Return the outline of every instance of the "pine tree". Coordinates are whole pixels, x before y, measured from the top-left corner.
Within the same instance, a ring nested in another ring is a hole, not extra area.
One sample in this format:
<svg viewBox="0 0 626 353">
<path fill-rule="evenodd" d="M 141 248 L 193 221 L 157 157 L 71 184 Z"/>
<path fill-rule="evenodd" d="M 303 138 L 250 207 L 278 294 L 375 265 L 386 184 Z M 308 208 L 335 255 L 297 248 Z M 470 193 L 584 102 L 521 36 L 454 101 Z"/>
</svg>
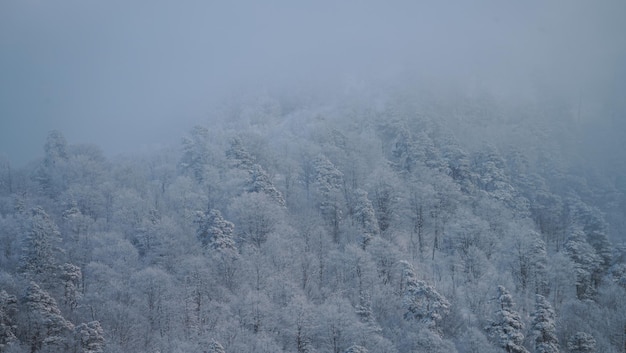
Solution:
<svg viewBox="0 0 626 353">
<path fill-rule="evenodd" d="M 439 333 L 441 329 L 439 326 L 444 317 L 449 313 L 450 305 L 446 298 L 437 292 L 434 287 L 423 281 L 417 279 L 414 268 L 407 261 L 402 261 L 404 282 L 404 289 L 403 304 L 406 310 L 404 317 L 407 320 L 415 320 L 424 325 L 433 331 Z"/>
<path fill-rule="evenodd" d="M 269 198 L 276 202 L 279 206 L 284 207 L 286 206 L 285 200 L 282 194 L 274 185 L 270 179 L 270 178 L 266 171 L 259 165 L 255 163 L 249 171 L 250 177 L 249 183 L 248 192 L 257 192 L 266 194 Z"/>
<path fill-rule="evenodd" d="M 44 348 L 48 351 L 59 350 L 63 350 L 68 344 L 68 340 L 70 333 L 74 330 L 74 325 L 62 316 L 56 301 L 47 292 L 43 290 L 35 283 L 32 281 L 26 290 L 22 300 L 28 314 L 28 320 L 26 330 L 26 342 L 31 348 L 31 352 L 36 352 Z"/>
<path fill-rule="evenodd" d="M 375 212 L 380 230 L 380 232 L 384 234 L 387 229 L 391 226 L 395 216 L 398 198 L 393 187 L 386 181 L 380 180 L 374 187 L 373 205 L 376 212 Z"/>
<path fill-rule="evenodd" d="M 74 332 L 77 353 L 102 353 L 104 349 L 105 345 L 104 331 L 101 326 L 99 321 L 93 321 L 88 323 L 83 323 L 75 327 Z"/>
<path fill-rule="evenodd" d="M 357 345 L 353 345 L 344 351 L 344 353 L 369 353 L 369 351 L 364 347 Z"/>
<path fill-rule="evenodd" d="M 206 176 L 206 169 L 211 160 L 211 156 L 209 148 L 209 132 L 205 127 L 199 126 L 194 126 L 191 132 L 191 137 L 185 137 L 182 142 L 183 148 L 183 154 L 179 163 L 180 167 L 184 173 L 193 177 L 198 182 L 204 181 Z"/>
<path fill-rule="evenodd" d="M 209 353 L 225 353 L 225 350 L 222 345 L 218 342 L 214 340 L 212 340 L 208 345 L 207 350 L 204 352 Z"/>
<path fill-rule="evenodd" d="M 382 330 L 377 322 L 371 307 L 371 300 L 362 293 L 359 298 L 359 303 L 355 306 L 355 311 L 361 322 L 368 328 L 370 332 L 375 333 L 380 333 Z"/>
<path fill-rule="evenodd" d="M 17 311 L 17 297 L 10 295 L 4 290 L 0 290 L 0 352 L 3 352 L 8 346 L 17 341 L 17 338 L 15 334 L 16 328 L 14 324 L 14 316 Z"/>
<path fill-rule="evenodd" d="M 230 147 L 226 152 L 226 156 L 230 161 L 232 166 L 239 169 L 246 170 L 251 170 L 254 164 L 254 159 L 249 153 L 243 145 L 243 143 L 240 138 L 236 137 L 231 140 Z"/>
<path fill-rule="evenodd" d="M 509 353 L 529 353 L 522 344 L 524 337 L 523 333 L 524 325 L 518 313 L 513 310 L 514 303 L 510 294 L 504 286 L 498 286 L 498 302 L 500 307 L 496 312 L 496 318 L 486 329 L 496 344 L 505 349 Z"/>
<path fill-rule="evenodd" d="M 343 173 L 337 169 L 329 159 L 323 155 L 319 155 L 314 162 L 314 166 L 316 174 L 315 185 L 316 183 L 319 199 L 319 208 L 323 218 L 330 226 L 334 241 L 339 243 L 339 225 L 343 217 L 343 213 L 339 201 L 340 194 L 343 184 Z"/>
<path fill-rule="evenodd" d="M 63 174 L 64 168 L 69 158 L 67 142 L 65 138 L 61 132 L 54 130 L 48 134 L 44 148 L 45 156 L 42 164 L 37 171 L 36 178 L 40 184 L 43 190 L 49 197 L 54 198 L 58 197 L 65 186 L 66 181 Z"/>
<path fill-rule="evenodd" d="M 23 272 L 30 278 L 45 283 L 50 280 L 50 276 L 54 275 L 57 269 L 56 259 L 57 255 L 61 251 L 59 247 L 61 240 L 61 236 L 57 226 L 44 210 L 40 207 L 36 207 L 32 209 L 30 221 L 30 228 L 24 240 L 21 259 L 21 267 Z"/>
<path fill-rule="evenodd" d="M 198 211 L 196 221 L 198 227 L 196 231 L 196 235 L 201 242 L 203 247 L 224 252 L 235 252 L 237 251 L 234 239 L 234 224 L 224 219 L 219 210 L 212 209 L 207 213 Z"/>
<path fill-rule="evenodd" d="M 549 302 L 542 295 L 536 294 L 535 312 L 532 315 L 532 330 L 535 337 L 535 353 L 559 353 L 559 343 L 556 335 L 555 318 L 555 314 Z"/>
<path fill-rule="evenodd" d="M 593 281 L 593 277 L 596 272 L 600 270 L 602 260 L 597 254 L 594 248 L 589 245 L 583 232 L 579 229 L 575 229 L 570 234 L 568 240 L 565 245 L 565 251 L 574 263 L 574 268 L 576 272 L 576 292 L 578 299 L 591 299 L 595 296 L 596 289 Z"/>
<path fill-rule="evenodd" d="M 64 305 L 72 311 L 78 307 L 78 301 L 82 295 L 80 291 L 80 287 L 82 278 L 82 273 L 81 268 L 77 266 L 72 264 L 66 263 L 61 268 L 61 279 L 63 280 L 64 288 L 64 294 L 63 299 Z"/>
<path fill-rule="evenodd" d="M 568 349 L 570 353 L 596 353 L 596 341 L 594 337 L 584 332 L 578 332 L 569 338 L 568 343 Z"/>
<path fill-rule="evenodd" d="M 364 250 L 367 245 L 371 242 L 372 238 L 378 235 L 380 231 L 379 230 L 378 224 L 372 204 L 368 197 L 367 192 L 358 188 L 355 192 L 355 203 L 353 212 L 353 216 L 359 227 L 362 234 L 360 241 L 361 246 Z"/>
</svg>

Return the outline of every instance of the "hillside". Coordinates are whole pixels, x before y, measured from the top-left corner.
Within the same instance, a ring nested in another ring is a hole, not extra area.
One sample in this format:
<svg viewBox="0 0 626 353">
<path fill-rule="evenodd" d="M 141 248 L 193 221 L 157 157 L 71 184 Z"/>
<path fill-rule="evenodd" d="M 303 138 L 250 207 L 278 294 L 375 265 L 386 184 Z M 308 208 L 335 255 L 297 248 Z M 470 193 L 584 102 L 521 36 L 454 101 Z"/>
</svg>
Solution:
<svg viewBox="0 0 626 353">
<path fill-rule="evenodd" d="M 382 94 L 347 94 L 340 99 L 324 101 L 278 98 L 267 95 L 230 103 L 203 126 L 194 126 L 178 144 L 145 154 L 107 158 L 97 146 L 66 140 L 61 131 L 52 131 L 43 145 L 43 158 L 15 171 L 5 162 L 0 173 L 0 352 L 483 352 L 626 352 L 626 248 L 623 235 L 624 185 L 617 175 L 582 167 L 574 147 L 579 127 L 568 109 L 537 102 L 519 106 L 488 96 L 429 96 L 420 90 Z"/>
</svg>

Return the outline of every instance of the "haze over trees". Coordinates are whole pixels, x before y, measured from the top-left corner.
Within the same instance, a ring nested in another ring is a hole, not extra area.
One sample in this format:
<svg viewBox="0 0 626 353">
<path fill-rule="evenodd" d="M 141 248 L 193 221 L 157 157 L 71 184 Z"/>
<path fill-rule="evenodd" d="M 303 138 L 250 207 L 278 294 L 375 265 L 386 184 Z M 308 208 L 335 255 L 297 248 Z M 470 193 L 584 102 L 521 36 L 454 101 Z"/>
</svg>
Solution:
<svg viewBox="0 0 626 353">
<path fill-rule="evenodd" d="M 626 44 L 623 0 L 551 2 L 379 2 L 219 2 L 18 1 L 0 1 L 0 353 L 88 352 L 343 353 L 541 353 L 570 352 L 626 353 L 626 103 Z"/>
<path fill-rule="evenodd" d="M 437 110 L 409 99 L 401 93 L 380 93 L 376 104 L 347 95 L 345 101 L 317 107 L 292 105 L 285 111 L 278 96 L 272 118 L 254 119 L 265 111 L 253 102 L 244 102 L 218 125 L 193 127 L 178 146 L 141 155 L 107 159 L 97 146 L 76 144 L 54 130 L 42 144 L 43 159 L 11 171 L 11 187 L 2 189 L 0 204 L 2 235 L 1 249 L 0 346 L 6 352 L 150 352 L 155 351 L 288 352 L 624 352 L 626 299 L 623 235 L 610 226 L 605 214 L 617 211 L 603 200 L 624 198 L 615 185 L 590 180 L 585 169 L 573 169 L 560 149 L 507 142 L 471 145 L 456 137 L 470 127 L 458 122 L 447 106 Z M 504 135 L 512 133 L 507 122 L 482 127 Z M 505 107 L 482 103 L 483 114 Z M 448 102 L 462 112 L 469 103 Z M 566 111 L 558 119 L 570 119 Z"/>
</svg>

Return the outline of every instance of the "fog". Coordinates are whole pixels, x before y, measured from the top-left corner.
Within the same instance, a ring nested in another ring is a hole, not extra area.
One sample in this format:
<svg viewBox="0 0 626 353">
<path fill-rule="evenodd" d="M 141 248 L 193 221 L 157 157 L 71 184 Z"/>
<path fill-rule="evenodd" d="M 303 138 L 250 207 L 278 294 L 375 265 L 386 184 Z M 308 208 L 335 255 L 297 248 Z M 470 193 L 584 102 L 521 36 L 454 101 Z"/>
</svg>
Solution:
<svg viewBox="0 0 626 353">
<path fill-rule="evenodd" d="M 72 1 L 9 0 L 0 2 L 0 152 L 19 165 L 40 155 L 47 132 L 55 128 L 63 132 L 70 142 L 90 142 L 100 145 L 108 155 L 144 150 L 176 141 L 193 123 L 210 121 L 214 106 L 234 92 L 264 90 L 319 89 L 339 92 L 351 82 L 392 82 L 402 77 L 416 77 L 460 87 L 478 87 L 508 98 L 524 99 L 535 94 L 539 86 L 584 105 L 582 118 L 591 121 L 624 110 L 620 104 L 626 80 L 625 2 L 617 0 L 597 1 L 478 1 L 474 2 L 406 1 L 380 2 L 371 1 L 259 2 L 247 1 L 217 2 L 195 1 L 176 2 Z"/>
</svg>

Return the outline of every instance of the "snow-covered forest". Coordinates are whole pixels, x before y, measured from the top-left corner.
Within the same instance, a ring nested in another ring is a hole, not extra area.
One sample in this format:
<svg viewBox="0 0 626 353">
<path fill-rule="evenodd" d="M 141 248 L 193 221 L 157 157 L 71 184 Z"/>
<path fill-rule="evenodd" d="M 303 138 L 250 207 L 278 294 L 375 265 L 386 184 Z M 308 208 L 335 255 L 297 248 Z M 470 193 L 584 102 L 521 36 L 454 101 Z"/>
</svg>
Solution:
<svg viewBox="0 0 626 353">
<path fill-rule="evenodd" d="M 0 0 L 0 353 L 626 353 L 626 1 L 378 0 L 165 1 Z"/>
<path fill-rule="evenodd" d="M 626 249 L 624 235 L 626 205 L 623 155 L 600 160 L 577 144 L 588 128 L 564 102 L 535 99 L 518 105 L 488 94 L 434 92 L 406 85 L 401 88 L 370 90 L 355 88 L 332 100 L 293 95 L 285 97 L 262 94 L 228 102 L 210 118 L 211 124 L 192 126 L 184 136 L 172 136 L 173 145 L 146 153 L 106 157 L 99 147 L 84 141 L 67 141 L 62 131 L 51 131 L 40 144 L 42 157 L 16 169 L 5 159 L 0 167 L 0 352 L 381 352 L 538 352 L 626 352 Z"/>
</svg>

